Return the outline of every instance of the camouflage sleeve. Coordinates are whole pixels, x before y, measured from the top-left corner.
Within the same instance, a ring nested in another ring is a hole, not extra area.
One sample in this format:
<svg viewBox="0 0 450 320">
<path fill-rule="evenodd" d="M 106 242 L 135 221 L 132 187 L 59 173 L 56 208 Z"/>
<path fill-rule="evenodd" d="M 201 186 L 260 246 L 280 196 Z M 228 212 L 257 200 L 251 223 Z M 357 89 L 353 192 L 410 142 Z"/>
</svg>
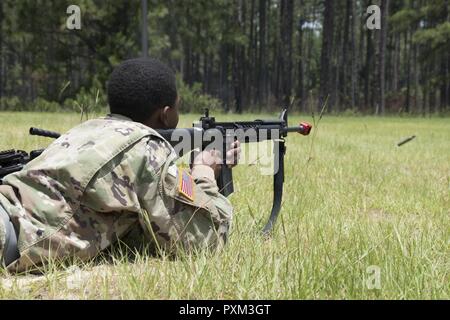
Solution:
<svg viewBox="0 0 450 320">
<path fill-rule="evenodd" d="M 143 213 L 139 217 L 142 226 L 156 242 L 159 247 L 171 252 L 180 247 L 190 250 L 222 247 L 226 240 L 230 227 L 232 215 L 232 208 L 229 200 L 219 193 L 215 180 L 198 174 L 191 175 L 189 170 L 179 168 L 175 163 L 176 158 L 173 154 L 163 157 L 160 150 L 167 150 L 166 142 L 151 140 L 148 144 L 146 155 L 148 164 L 140 175 L 144 182 L 139 184 L 140 189 L 139 196 Z"/>
</svg>

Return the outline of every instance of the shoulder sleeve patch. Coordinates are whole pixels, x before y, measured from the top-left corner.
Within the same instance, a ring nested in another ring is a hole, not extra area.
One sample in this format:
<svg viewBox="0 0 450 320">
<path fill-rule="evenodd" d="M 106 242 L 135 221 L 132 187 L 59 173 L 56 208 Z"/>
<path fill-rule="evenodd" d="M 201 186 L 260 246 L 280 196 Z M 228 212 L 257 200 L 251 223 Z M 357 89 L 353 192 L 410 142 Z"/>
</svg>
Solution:
<svg viewBox="0 0 450 320">
<path fill-rule="evenodd" d="M 173 200 L 197 208 L 202 208 L 209 211 L 214 210 L 214 203 L 213 199 L 203 192 L 203 190 L 196 183 L 193 176 L 190 173 L 188 168 L 179 167 L 169 159 L 169 160 L 163 167 L 160 174 L 159 194 L 167 201 L 167 207 L 173 206 Z"/>
<path fill-rule="evenodd" d="M 191 201 L 194 201 L 195 197 L 194 185 L 194 181 L 193 177 L 189 174 L 187 170 L 183 169 L 178 169 L 178 190 L 180 194 Z"/>
</svg>

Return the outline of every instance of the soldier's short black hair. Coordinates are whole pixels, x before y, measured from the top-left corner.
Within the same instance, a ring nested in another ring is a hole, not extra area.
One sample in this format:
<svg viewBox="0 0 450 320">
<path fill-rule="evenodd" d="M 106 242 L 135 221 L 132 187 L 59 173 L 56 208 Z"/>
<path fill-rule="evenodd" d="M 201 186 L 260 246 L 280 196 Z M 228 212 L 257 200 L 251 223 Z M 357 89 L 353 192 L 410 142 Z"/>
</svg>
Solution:
<svg viewBox="0 0 450 320">
<path fill-rule="evenodd" d="M 177 92 L 175 74 L 170 68 L 161 62 L 155 59 L 145 58 L 138 58 L 125 61 L 115 68 L 110 77 L 107 90 L 108 96 L 108 101 L 111 113 L 124 115 L 138 122 L 147 120 L 157 109 L 167 106 L 174 107 L 177 99 Z"/>
</svg>

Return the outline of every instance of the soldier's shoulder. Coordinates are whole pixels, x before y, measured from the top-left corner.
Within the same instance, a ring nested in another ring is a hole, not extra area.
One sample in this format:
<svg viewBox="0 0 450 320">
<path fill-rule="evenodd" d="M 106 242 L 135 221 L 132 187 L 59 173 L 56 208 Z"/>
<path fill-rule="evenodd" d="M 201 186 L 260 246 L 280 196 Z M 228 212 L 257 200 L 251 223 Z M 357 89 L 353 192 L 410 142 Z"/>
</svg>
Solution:
<svg viewBox="0 0 450 320">
<path fill-rule="evenodd" d="M 100 143 L 104 146 L 108 146 L 108 149 L 121 141 L 127 141 L 131 143 L 127 149 L 125 157 L 118 155 L 121 161 L 127 161 L 129 166 L 137 167 L 134 169 L 142 168 L 142 165 L 158 170 L 167 160 L 174 151 L 171 145 L 155 130 L 140 123 L 134 122 L 124 117 L 112 116 L 107 116 L 101 118 L 90 120 L 68 132 L 68 140 L 81 141 L 87 140 L 92 141 L 96 144 Z"/>
<path fill-rule="evenodd" d="M 173 157 L 175 152 L 169 143 L 161 137 L 156 135 L 152 136 L 146 138 L 143 142 L 145 143 L 145 156 L 148 163 L 154 170 L 158 170 L 167 162 Z"/>
<path fill-rule="evenodd" d="M 129 166 L 133 167 L 135 172 L 149 172 L 153 175 L 160 170 L 161 167 L 170 160 L 174 152 L 172 147 L 163 139 L 157 136 L 147 136 L 143 138 L 131 147 L 124 156 L 121 156 L 122 160 L 126 162 L 128 167 Z"/>
</svg>

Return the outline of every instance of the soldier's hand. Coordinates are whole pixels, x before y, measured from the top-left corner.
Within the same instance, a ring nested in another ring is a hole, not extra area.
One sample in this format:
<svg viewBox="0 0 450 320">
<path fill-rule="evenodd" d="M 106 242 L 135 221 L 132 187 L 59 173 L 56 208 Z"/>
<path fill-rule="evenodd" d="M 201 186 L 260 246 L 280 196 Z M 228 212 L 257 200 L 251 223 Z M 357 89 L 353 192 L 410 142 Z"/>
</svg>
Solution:
<svg viewBox="0 0 450 320">
<path fill-rule="evenodd" d="M 231 146 L 230 150 L 227 151 L 227 165 L 231 168 L 235 167 L 237 165 L 240 158 L 241 152 L 240 142 L 239 141 L 235 141 L 235 142 L 231 144 Z"/>
<path fill-rule="evenodd" d="M 214 173 L 214 176 L 217 177 L 217 176 L 220 171 L 222 160 L 220 152 L 216 150 L 207 150 L 200 152 L 195 156 L 194 161 L 192 167 L 192 172 L 198 172 L 200 167 L 208 167 L 212 169 Z M 204 170 L 200 171 L 204 172 Z"/>
<path fill-rule="evenodd" d="M 221 167 L 223 163 L 222 155 L 220 151 L 216 150 L 206 150 L 202 152 L 195 156 L 193 166 L 193 170 L 197 166 L 207 166 L 213 169 L 216 178 L 220 172 Z M 227 152 L 227 157 L 226 164 L 231 168 L 236 166 L 240 157 L 241 152 L 240 141 L 236 141 L 231 144 L 230 148 Z"/>
</svg>

